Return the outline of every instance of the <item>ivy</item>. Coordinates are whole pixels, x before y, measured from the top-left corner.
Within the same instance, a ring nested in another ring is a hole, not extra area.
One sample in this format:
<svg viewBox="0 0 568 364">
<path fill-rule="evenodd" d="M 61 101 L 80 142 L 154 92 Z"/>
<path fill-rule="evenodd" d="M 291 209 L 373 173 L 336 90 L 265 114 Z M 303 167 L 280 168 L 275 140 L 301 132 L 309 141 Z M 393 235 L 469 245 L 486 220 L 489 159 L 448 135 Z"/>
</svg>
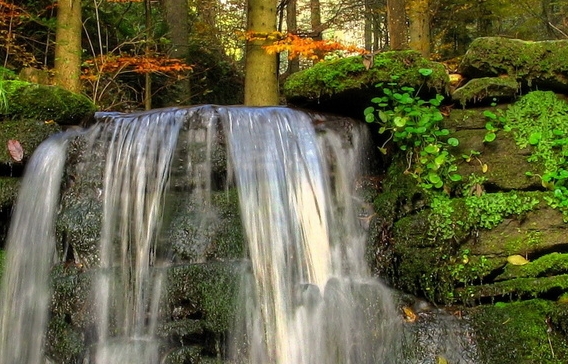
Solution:
<svg viewBox="0 0 568 364">
<path fill-rule="evenodd" d="M 443 116 L 439 108 L 444 97 L 439 94 L 429 100 L 424 100 L 418 96 L 418 92 L 412 87 L 399 85 L 396 81 L 398 77 L 393 76 L 393 82 L 386 83 L 379 83 L 375 86 L 381 89 L 383 95 L 370 100 L 376 106 L 369 106 L 364 110 L 365 120 L 370 123 L 376 123 L 380 124 L 379 133 L 388 135 L 388 139 L 380 148 L 381 152 L 386 153 L 386 144 L 392 140 L 400 150 L 406 153 L 409 164 L 406 172 L 410 174 L 417 180 L 419 185 L 426 189 L 442 189 L 450 181 L 457 182 L 463 178 L 457 172 L 456 158 L 449 152 L 449 148 L 459 145 L 458 139 L 449 136 L 450 131 L 440 125 Z M 432 74 L 432 69 L 421 69 L 417 71 L 425 78 Z"/>
</svg>

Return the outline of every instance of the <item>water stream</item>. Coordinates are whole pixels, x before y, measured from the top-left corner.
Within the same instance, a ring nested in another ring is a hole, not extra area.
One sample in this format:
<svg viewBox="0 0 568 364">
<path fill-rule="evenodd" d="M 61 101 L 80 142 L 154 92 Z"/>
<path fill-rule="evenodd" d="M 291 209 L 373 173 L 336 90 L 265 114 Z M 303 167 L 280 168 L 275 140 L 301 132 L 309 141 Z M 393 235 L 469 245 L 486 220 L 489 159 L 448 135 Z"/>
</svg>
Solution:
<svg viewBox="0 0 568 364">
<path fill-rule="evenodd" d="M 284 108 L 203 107 L 166 109 L 136 114 L 100 114 L 98 123 L 80 136 L 87 141 L 78 175 L 97 175 L 100 180 L 89 189 L 94 201 L 101 206 L 100 229 L 97 234 L 98 248 L 93 258 L 81 261 L 93 275 L 87 307 L 91 307 L 95 323 L 81 364 L 160 363 L 166 354 L 156 335 L 163 289 L 167 284 L 164 273 L 174 260 L 167 242 L 163 244 L 162 222 L 167 206 L 167 192 L 181 182 L 191 204 L 196 206 L 196 224 L 202 230 L 215 219 L 210 206 L 212 184 L 237 185 L 242 222 L 246 236 L 248 267 L 242 277 L 237 318 L 227 343 L 227 359 L 234 363 L 315 364 L 420 363 L 405 353 L 403 322 L 392 291 L 370 275 L 364 260 L 366 234 L 357 217 L 360 202 L 354 194 L 354 183 L 362 173 L 365 148 L 369 148 L 367 130 L 360 124 L 347 124 L 339 131 L 318 128 L 306 113 Z M 63 135 L 44 142 L 29 162 L 10 229 L 7 257 L 1 300 L 0 364 L 45 364 L 43 351 L 50 301 L 49 270 L 56 261 L 66 259 L 68 252 L 56 254 L 55 221 L 68 140 L 75 136 Z M 213 153 L 226 145 L 226 174 L 221 178 L 213 178 Z M 191 146 L 204 145 L 202 156 L 193 156 Z M 451 357 L 453 339 L 441 350 Z M 471 363 L 456 353 L 454 363 Z M 80 252 L 72 251 L 73 260 L 81 260 Z M 207 247 L 187 247 L 199 252 Z M 174 183 L 170 178 L 173 173 L 178 177 Z"/>
</svg>

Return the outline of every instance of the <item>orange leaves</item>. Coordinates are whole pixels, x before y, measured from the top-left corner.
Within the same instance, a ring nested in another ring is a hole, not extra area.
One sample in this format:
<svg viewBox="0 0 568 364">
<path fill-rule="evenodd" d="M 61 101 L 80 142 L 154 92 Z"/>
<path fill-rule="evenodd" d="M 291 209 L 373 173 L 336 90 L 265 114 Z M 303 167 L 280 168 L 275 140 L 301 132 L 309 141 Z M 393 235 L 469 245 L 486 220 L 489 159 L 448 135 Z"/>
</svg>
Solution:
<svg viewBox="0 0 568 364">
<path fill-rule="evenodd" d="M 345 45 L 341 43 L 329 40 L 317 40 L 307 37 L 301 37 L 296 34 L 275 32 L 273 33 L 246 33 L 244 38 L 248 41 L 255 41 L 259 40 L 270 41 L 273 43 L 262 47 L 270 54 L 274 54 L 282 52 L 288 52 L 288 58 L 293 59 L 301 56 L 313 60 L 319 60 L 328 53 L 336 51 L 344 51 L 348 53 L 363 54 L 366 50 L 353 46 Z"/>
<path fill-rule="evenodd" d="M 118 56 L 106 55 L 95 59 L 87 60 L 83 65 L 82 79 L 92 80 L 97 78 L 99 74 L 112 74 L 129 71 L 140 74 L 153 73 L 175 73 L 190 70 L 193 68 L 182 61 L 178 59 L 164 57 L 130 56 Z"/>
</svg>

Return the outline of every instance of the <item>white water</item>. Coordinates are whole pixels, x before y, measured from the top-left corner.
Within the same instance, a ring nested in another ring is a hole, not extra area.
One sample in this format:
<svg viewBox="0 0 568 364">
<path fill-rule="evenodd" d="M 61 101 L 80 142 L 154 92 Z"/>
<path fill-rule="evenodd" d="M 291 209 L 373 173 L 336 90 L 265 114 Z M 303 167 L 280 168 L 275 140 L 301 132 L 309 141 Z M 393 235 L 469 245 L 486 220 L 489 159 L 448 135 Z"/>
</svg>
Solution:
<svg viewBox="0 0 568 364">
<path fill-rule="evenodd" d="M 115 119 L 113 123 L 101 124 L 92 131 L 93 139 L 99 141 L 98 147 L 107 150 L 104 171 L 102 195 L 103 205 L 103 215 L 100 248 L 100 265 L 93 289 L 93 300 L 97 311 L 96 316 L 98 339 L 89 362 L 100 364 L 145 364 L 158 363 L 158 345 L 154 342 L 163 278 L 158 270 L 151 270 L 155 265 L 156 242 L 163 209 L 163 199 L 173 154 L 180 128 L 186 114 L 180 111 L 150 113 Z"/>
<path fill-rule="evenodd" d="M 5 272 L 2 278 L 2 291 L 0 299 L 0 364 L 43 364 L 44 335 L 48 317 L 48 306 L 51 298 L 49 287 L 49 272 L 55 260 L 55 233 L 54 218 L 57 211 L 61 176 L 65 162 L 66 140 L 59 135 L 42 143 L 28 162 L 12 218 L 6 248 Z"/>
<path fill-rule="evenodd" d="M 172 161 L 177 144 L 205 144 L 205 158 L 183 159 L 192 201 L 203 204 L 199 226 L 210 222 L 209 210 L 211 187 L 212 151 L 218 126 L 222 123 L 229 150 L 229 181 L 233 173 L 238 188 L 251 268 L 243 278 L 239 311 L 242 315 L 231 335 L 231 362 L 251 364 L 328 364 L 405 363 L 401 347 L 403 327 L 390 291 L 370 275 L 364 262 L 365 234 L 357 220 L 357 203 L 353 191 L 366 138 L 365 129 L 351 126 L 342 138 L 330 130 L 317 134 L 305 113 L 282 108 L 201 107 L 190 109 L 176 109 L 129 115 L 110 115 L 88 132 L 90 143 L 83 168 L 103 178 L 97 197 L 103 206 L 98 261 L 90 269 L 95 273 L 89 307 L 94 307 L 95 336 L 82 364 L 157 364 L 163 360 L 160 344 L 155 335 L 162 287 L 167 285 L 156 266 L 168 263 L 157 258 L 158 238 Z M 0 364 L 44 364 L 43 345 L 50 299 L 49 274 L 55 255 L 54 223 L 65 156 L 65 140 L 57 137 L 41 145 L 28 165 L 9 233 L 6 273 L 3 278 L 0 354 Z M 181 128 L 185 129 L 188 140 L 177 140 Z"/>
<path fill-rule="evenodd" d="M 401 323 L 389 292 L 368 274 L 364 261 L 365 236 L 357 221 L 353 202 L 354 180 L 358 175 L 359 154 L 365 146 L 361 141 L 363 129 L 354 128 L 351 138 L 353 145 L 345 146 L 346 141 L 329 132 L 317 138 L 310 118 L 303 113 L 281 108 L 220 110 L 224 115 L 226 132 L 236 177 L 252 267 L 252 278 L 244 281 L 243 310 L 245 317 L 234 334 L 233 359 L 243 363 L 309 364 L 387 363 L 396 361 Z M 333 165 L 333 178 L 329 172 L 328 159 Z M 246 343 L 238 342 L 247 337 Z"/>
</svg>

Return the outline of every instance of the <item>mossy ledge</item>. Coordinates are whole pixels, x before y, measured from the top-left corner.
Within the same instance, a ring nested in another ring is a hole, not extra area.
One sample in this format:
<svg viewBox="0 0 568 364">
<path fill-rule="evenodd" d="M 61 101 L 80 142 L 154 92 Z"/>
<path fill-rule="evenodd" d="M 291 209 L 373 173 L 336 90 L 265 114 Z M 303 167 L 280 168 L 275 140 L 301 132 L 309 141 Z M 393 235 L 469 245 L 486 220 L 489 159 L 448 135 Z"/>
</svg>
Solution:
<svg viewBox="0 0 568 364">
<path fill-rule="evenodd" d="M 568 79 L 566 75 L 568 68 L 566 61 L 568 57 L 568 41 L 564 40 L 544 41 L 535 42 L 499 37 L 482 37 L 473 41 L 464 57 L 458 69 L 459 73 L 469 78 L 494 77 L 506 75 L 522 83 L 524 87 L 564 92 L 568 92 Z"/>
<path fill-rule="evenodd" d="M 380 94 L 380 90 L 374 86 L 378 83 L 396 82 L 402 86 L 411 86 L 425 94 L 433 95 L 437 93 L 447 94 L 449 84 L 449 78 L 442 64 L 431 61 L 422 57 L 417 51 L 389 51 L 375 55 L 371 66 L 365 66 L 362 55 L 318 63 L 310 68 L 292 75 L 286 80 L 283 86 L 283 93 L 289 103 L 298 106 L 346 114 L 349 110 L 354 114 L 349 116 L 361 117 L 362 111 L 371 98 Z M 423 76 L 418 70 L 429 69 L 433 72 L 428 76 Z M 396 81 L 392 76 L 397 75 Z"/>
<path fill-rule="evenodd" d="M 62 125 L 77 125 L 83 120 L 91 116 L 96 110 L 96 106 L 85 96 L 80 94 L 76 94 L 56 86 L 43 85 L 21 81 L 11 80 L 2 81 L 2 86 L 6 94 L 6 105 L 5 109 L 0 111 L 0 118 L 5 119 L 9 118 L 26 119 L 31 119 L 43 122 L 53 122 Z"/>
</svg>

